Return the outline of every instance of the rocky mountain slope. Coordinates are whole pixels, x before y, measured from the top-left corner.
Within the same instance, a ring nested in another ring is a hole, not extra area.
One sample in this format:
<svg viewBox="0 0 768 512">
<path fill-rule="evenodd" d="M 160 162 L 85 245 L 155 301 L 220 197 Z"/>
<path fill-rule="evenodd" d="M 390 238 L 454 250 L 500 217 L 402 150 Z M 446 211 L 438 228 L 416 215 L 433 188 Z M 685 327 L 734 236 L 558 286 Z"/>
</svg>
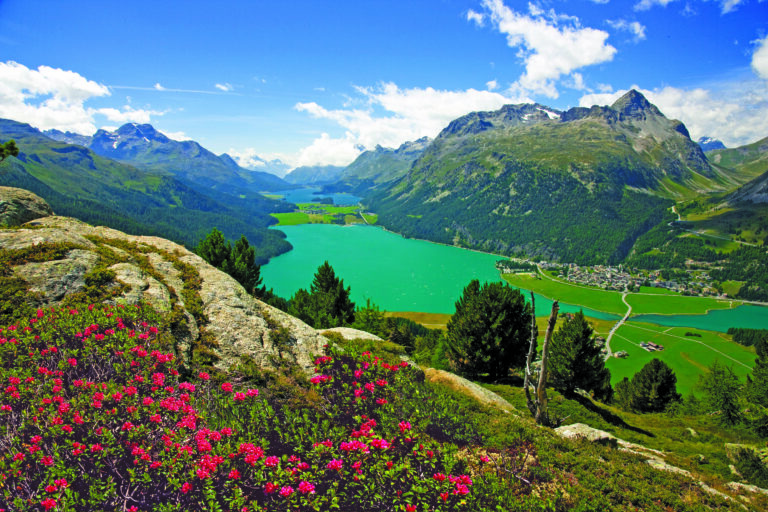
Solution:
<svg viewBox="0 0 768 512">
<path fill-rule="evenodd" d="M 588 263 L 621 261 L 638 236 L 662 220 L 673 199 L 724 189 L 731 184 L 727 170 L 712 167 L 698 144 L 691 140 L 683 123 L 669 119 L 634 89 L 610 106 L 577 107 L 563 112 L 537 104 L 508 105 L 495 112 L 473 112 L 450 123 L 426 150 L 404 177 L 369 198 L 367 206 L 379 214 L 379 223 L 406 235 L 501 253 Z"/>
<path fill-rule="evenodd" d="M 735 148 L 719 149 L 707 153 L 707 157 L 714 167 L 719 168 L 727 169 L 729 174 L 734 175 L 738 181 L 739 185 L 744 183 L 768 171 L 768 136 L 756 142 Z"/>
<path fill-rule="evenodd" d="M 299 320 L 253 298 L 233 279 L 182 246 L 158 237 L 134 236 L 109 228 L 92 226 L 72 218 L 49 215 L 50 209 L 42 199 L 26 191 L 3 187 L 0 191 L 0 225 L 15 225 L 32 217 L 38 218 L 16 229 L 0 229 L 0 279 L 24 283 L 27 297 L 38 307 L 56 306 L 71 298 L 87 293 L 97 279 L 106 301 L 130 304 L 147 301 L 171 320 L 178 356 L 184 361 L 202 358 L 225 370 L 244 361 L 265 369 L 278 367 L 282 358 L 287 358 L 307 370 L 313 367 L 312 354 L 319 354 L 328 340 Z M 39 256 L 49 249 L 52 256 Z M 10 213 L 9 205 L 15 205 L 14 214 Z"/>
<path fill-rule="evenodd" d="M 295 185 L 320 185 L 337 181 L 345 167 L 328 165 L 326 166 L 302 166 L 294 169 L 284 176 L 284 180 L 289 183 Z"/>
<path fill-rule="evenodd" d="M 422 154 L 431 141 L 427 136 L 415 141 L 409 141 L 396 148 L 385 148 L 379 145 L 373 150 L 366 151 L 361 154 L 348 166 L 344 170 L 339 178 L 338 187 L 343 187 L 363 195 L 369 188 L 374 188 L 399 178 L 406 174 L 415 160 Z"/>
<path fill-rule="evenodd" d="M 0 140 L 14 139 L 21 151 L 17 158 L 6 158 L 0 165 L 0 185 L 26 188 L 43 197 L 59 213 L 130 232 L 159 235 L 193 246 L 216 226 L 231 240 L 244 234 L 259 251 L 258 256 L 261 262 L 290 248 L 281 235 L 266 229 L 274 220 L 268 213 L 289 210 L 284 202 L 271 200 L 254 193 L 249 197 L 237 197 L 202 186 L 184 182 L 167 172 L 147 170 L 100 156 L 83 146 L 55 141 L 29 125 L 9 120 L 0 120 Z"/>
</svg>

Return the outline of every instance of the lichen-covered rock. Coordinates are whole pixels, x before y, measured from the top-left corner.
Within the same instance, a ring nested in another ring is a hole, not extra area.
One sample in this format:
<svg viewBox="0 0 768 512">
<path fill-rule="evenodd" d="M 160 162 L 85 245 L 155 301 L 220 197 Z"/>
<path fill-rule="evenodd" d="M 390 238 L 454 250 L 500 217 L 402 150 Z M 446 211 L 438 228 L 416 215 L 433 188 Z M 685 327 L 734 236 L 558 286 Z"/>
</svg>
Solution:
<svg viewBox="0 0 768 512">
<path fill-rule="evenodd" d="M 309 374 L 313 368 L 313 356 L 321 353 L 328 340 L 307 324 L 250 296 L 233 278 L 211 266 L 202 259 L 182 246 L 158 237 L 133 236 L 109 228 L 92 226 L 71 218 L 51 216 L 34 220 L 30 225 L 10 230 L 0 228 L 0 249 L 22 249 L 43 243 L 75 246 L 60 260 L 22 264 L 13 268 L 14 275 L 29 283 L 30 291 L 39 293 L 45 305 L 55 306 L 67 296 L 84 288 L 86 275 L 99 265 L 104 254 L 110 255 L 109 265 L 103 268 L 114 271 L 117 282 L 126 285 L 121 296 L 111 300 L 127 303 L 149 302 L 160 312 L 169 312 L 175 302 L 181 309 L 181 321 L 175 324 L 174 332 L 180 357 L 184 362 L 204 331 L 217 343 L 212 350 L 219 359 L 214 365 L 224 371 L 241 362 L 244 357 L 264 369 L 277 368 L 285 358 L 297 364 Z M 199 280 L 199 289 L 193 293 L 203 306 L 185 303 L 185 278 L 176 266 L 187 264 Z"/>
<path fill-rule="evenodd" d="M 567 425 L 556 428 L 555 432 L 562 437 L 570 439 L 582 438 L 595 443 L 617 447 L 619 439 L 611 434 L 601 430 L 593 428 L 585 424 L 579 423 Z"/>
<path fill-rule="evenodd" d="M 10 187 L 0 187 L 0 227 L 8 227 L 19 226 L 29 221 L 54 214 L 47 202 L 35 194 L 26 190 Z"/>
<path fill-rule="evenodd" d="M 336 333 L 342 336 L 343 339 L 349 340 L 360 339 L 378 341 L 384 341 L 379 336 L 365 331 L 347 327 L 337 327 L 333 328 L 323 329 L 323 333 Z"/>
<path fill-rule="evenodd" d="M 95 267 L 98 257 L 95 253 L 79 249 L 68 251 L 66 259 L 42 262 L 27 263 L 14 268 L 14 275 L 23 278 L 30 286 L 29 291 L 42 294 L 42 300 L 49 304 L 61 301 L 67 295 L 81 291 L 85 286 L 84 276 Z"/>
<path fill-rule="evenodd" d="M 432 368 L 424 368 L 425 377 L 427 381 L 440 384 L 466 395 L 476 400 L 481 403 L 495 407 L 507 413 L 517 410 L 508 402 L 495 393 L 459 376 L 449 372 Z"/>
</svg>

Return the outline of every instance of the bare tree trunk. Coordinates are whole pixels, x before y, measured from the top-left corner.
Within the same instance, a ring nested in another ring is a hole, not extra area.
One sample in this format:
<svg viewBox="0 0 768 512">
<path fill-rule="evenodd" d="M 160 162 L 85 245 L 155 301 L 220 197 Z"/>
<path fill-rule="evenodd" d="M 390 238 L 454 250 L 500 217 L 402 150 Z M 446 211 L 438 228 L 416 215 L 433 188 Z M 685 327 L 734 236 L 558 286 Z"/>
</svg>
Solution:
<svg viewBox="0 0 768 512">
<path fill-rule="evenodd" d="M 553 333 L 557 318 L 559 307 L 558 301 L 554 301 L 552 307 L 551 313 L 548 324 L 542 351 L 541 366 L 539 375 L 539 379 L 536 391 L 536 399 L 537 405 L 535 417 L 536 424 L 545 425 L 549 425 L 550 421 L 548 415 L 548 407 L 546 391 L 547 375 L 547 349 Z"/>
<path fill-rule="evenodd" d="M 536 352 L 536 343 L 538 335 L 538 329 L 536 324 L 535 307 L 535 296 L 533 292 L 531 292 L 531 335 L 525 370 L 524 388 L 527 401 L 527 405 L 532 415 L 536 416 L 536 404 L 531 395 L 530 389 L 532 377 L 533 379 L 531 365 Z"/>
</svg>

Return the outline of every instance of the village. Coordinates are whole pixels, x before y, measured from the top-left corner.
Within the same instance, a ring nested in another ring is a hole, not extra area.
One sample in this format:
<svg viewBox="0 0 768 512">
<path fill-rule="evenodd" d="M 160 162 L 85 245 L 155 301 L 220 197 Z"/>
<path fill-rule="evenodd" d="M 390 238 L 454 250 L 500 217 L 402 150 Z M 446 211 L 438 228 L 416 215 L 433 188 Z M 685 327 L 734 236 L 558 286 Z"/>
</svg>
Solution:
<svg viewBox="0 0 768 512">
<path fill-rule="evenodd" d="M 664 276 L 665 271 L 648 271 L 637 269 L 630 270 L 621 265 L 615 266 L 600 265 L 590 266 L 582 266 L 575 264 L 561 264 L 544 261 L 536 263 L 521 259 L 499 260 L 495 266 L 501 273 L 535 272 L 537 266 L 543 271 L 547 271 L 553 276 L 571 283 L 594 287 L 611 291 L 640 291 L 641 286 L 661 288 L 691 296 L 712 296 L 720 298 L 728 297 L 716 289 L 711 278 L 705 270 L 679 270 L 670 272 L 671 275 Z"/>
</svg>

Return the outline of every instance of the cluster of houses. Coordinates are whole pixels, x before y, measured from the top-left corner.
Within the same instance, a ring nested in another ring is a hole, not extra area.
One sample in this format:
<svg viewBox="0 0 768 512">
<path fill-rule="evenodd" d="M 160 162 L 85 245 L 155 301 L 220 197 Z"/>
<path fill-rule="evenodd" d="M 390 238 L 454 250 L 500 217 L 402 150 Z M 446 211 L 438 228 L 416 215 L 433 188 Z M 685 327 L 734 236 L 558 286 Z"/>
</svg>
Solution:
<svg viewBox="0 0 768 512">
<path fill-rule="evenodd" d="M 640 346 L 647 351 L 651 352 L 656 351 L 660 351 L 664 350 L 664 346 L 650 342 L 642 342 L 641 341 Z"/>
<path fill-rule="evenodd" d="M 687 295 L 699 295 L 720 296 L 718 291 L 711 284 L 712 279 L 706 272 L 698 271 L 687 271 L 689 279 L 663 279 L 660 271 L 643 271 L 634 268 L 632 272 L 620 265 L 616 267 L 603 265 L 589 266 L 580 266 L 576 264 L 561 265 L 548 262 L 538 262 L 541 268 L 547 270 L 553 269 L 558 270 L 558 277 L 573 283 L 597 287 L 607 290 L 626 291 L 639 290 L 640 286 L 648 286 L 666 289 Z"/>
</svg>

